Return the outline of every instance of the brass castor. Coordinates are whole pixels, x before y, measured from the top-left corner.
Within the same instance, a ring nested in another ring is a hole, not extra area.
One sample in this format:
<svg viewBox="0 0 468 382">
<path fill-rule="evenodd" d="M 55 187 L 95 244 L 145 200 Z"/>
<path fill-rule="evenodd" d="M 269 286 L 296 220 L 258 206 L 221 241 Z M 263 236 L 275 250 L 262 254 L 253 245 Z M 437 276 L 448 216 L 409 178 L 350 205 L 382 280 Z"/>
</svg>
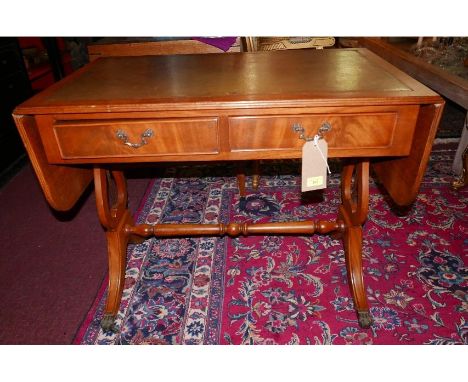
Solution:
<svg viewBox="0 0 468 382">
<path fill-rule="evenodd" d="M 452 189 L 456 191 L 457 191 L 467 186 L 468 184 L 468 174 L 466 170 L 464 168 L 463 171 L 461 175 L 454 180 L 451 184 Z"/>
<path fill-rule="evenodd" d="M 259 176 L 260 175 L 256 174 L 252 176 L 252 186 L 253 190 L 257 191 L 259 187 Z"/>
<path fill-rule="evenodd" d="M 105 314 L 101 321 L 101 328 L 102 328 L 104 332 L 117 332 L 117 329 L 114 322 L 115 320 L 115 315 L 109 314 Z"/>
<path fill-rule="evenodd" d="M 451 185 L 452 189 L 456 190 L 457 191 L 467 186 L 468 186 L 468 146 L 467 146 L 464 151 L 462 155 L 462 161 L 463 165 L 462 172 L 452 183 Z"/>
<path fill-rule="evenodd" d="M 370 328 L 373 322 L 372 316 L 370 315 L 369 311 L 365 311 L 363 312 L 357 312 L 358 316 L 358 321 L 361 328 L 366 329 Z"/>
</svg>

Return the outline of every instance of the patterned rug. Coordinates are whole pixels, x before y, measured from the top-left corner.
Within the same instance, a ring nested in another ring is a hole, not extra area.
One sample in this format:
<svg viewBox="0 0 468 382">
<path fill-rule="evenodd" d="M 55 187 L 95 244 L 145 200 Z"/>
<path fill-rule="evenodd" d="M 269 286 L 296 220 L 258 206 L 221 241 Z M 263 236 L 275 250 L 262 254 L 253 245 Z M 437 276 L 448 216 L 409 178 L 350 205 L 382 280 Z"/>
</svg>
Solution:
<svg viewBox="0 0 468 382">
<path fill-rule="evenodd" d="M 468 344 L 468 271 L 465 265 L 468 255 L 468 190 L 453 192 L 448 185 L 451 180 L 450 169 L 455 147 L 436 145 L 419 196 L 411 212 L 406 217 L 397 217 L 389 208 L 388 197 L 373 180 L 371 184 L 369 217 L 364 230 L 364 276 L 374 324 L 368 331 L 358 326 L 347 282 L 342 243 L 327 236 L 316 235 L 311 237 L 277 236 L 237 238 L 213 238 L 151 239 L 129 248 L 125 287 L 117 323 L 118 333 L 103 333 L 98 325 L 103 311 L 105 285 L 74 343 L 91 344 Z M 138 218 L 138 223 L 209 223 L 235 221 L 263 222 L 304 220 L 318 217 L 334 219 L 339 203 L 339 177 L 337 168 L 329 180 L 329 186 L 322 194 L 301 194 L 298 162 L 263 164 L 259 192 L 249 192 L 245 212 L 238 211 L 238 197 L 234 169 L 229 166 L 202 166 L 173 168 L 151 184 Z"/>
</svg>

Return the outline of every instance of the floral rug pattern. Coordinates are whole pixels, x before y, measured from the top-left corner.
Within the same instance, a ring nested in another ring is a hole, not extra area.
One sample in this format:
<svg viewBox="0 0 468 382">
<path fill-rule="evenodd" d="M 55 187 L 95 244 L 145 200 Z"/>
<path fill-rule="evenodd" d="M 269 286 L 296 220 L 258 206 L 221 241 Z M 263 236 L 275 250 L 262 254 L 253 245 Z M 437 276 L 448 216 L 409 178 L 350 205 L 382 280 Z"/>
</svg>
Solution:
<svg viewBox="0 0 468 382">
<path fill-rule="evenodd" d="M 151 239 L 129 248 L 125 287 L 115 333 L 103 333 L 99 326 L 104 303 L 104 294 L 100 298 L 75 343 L 92 344 L 468 344 L 468 270 L 466 264 L 468 256 L 468 191 L 452 191 L 449 186 L 452 179 L 450 170 L 455 148 L 439 145 L 432 151 L 431 160 L 417 200 L 408 215 L 399 217 L 390 210 L 388 197 L 375 182 L 371 181 L 369 217 L 364 227 L 363 260 L 364 278 L 374 323 L 367 331 L 359 327 L 347 283 L 343 249 L 340 241 L 327 236 L 296 237 L 292 236 L 252 236 L 233 239 L 213 237 L 170 239 Z M 245 210 L 240 210 L 234 169 L 229 166 L 183 167 L 170 169 L 165 177 L 154 181 L 138 219 L 138 223 L 213 223 L 233 221 L 257 222 L 316 219 L 334 219 L 340 202 L 338 169 L 329 179 L 325 192 L 301 194 L 298 162 L 280 162 L 262 165 L 259 191 L 249 189 Z"/>
</svg>

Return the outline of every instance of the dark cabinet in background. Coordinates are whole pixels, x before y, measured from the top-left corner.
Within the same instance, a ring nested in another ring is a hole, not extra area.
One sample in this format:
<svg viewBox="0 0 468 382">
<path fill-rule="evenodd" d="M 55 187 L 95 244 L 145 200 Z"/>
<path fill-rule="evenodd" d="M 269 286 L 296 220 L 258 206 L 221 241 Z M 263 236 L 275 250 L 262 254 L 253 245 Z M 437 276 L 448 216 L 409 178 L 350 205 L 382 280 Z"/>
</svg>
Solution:
<svg viewBox="0 0 468 382">
<path fill-rule="evenodd" d="M 4 176 L 8 169 L 24 156 L 24 148 L 11 115 L 14 108 L 32 95 L 31 86 L 18 42 L 17 38 L 0 38 L 0 179 Z"/>
</svg>

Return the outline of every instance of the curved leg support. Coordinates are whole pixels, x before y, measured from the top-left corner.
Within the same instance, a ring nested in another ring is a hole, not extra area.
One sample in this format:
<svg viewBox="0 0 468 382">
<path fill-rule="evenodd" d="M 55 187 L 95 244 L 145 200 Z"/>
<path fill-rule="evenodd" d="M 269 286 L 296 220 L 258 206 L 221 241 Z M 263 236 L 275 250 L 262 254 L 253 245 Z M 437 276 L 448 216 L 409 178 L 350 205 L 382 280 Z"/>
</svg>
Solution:
<svg viewBox="0 0 468 382">
<path fill-rule="evenodd" d="M 104 317 L 101 323 L 103 330 L 114 330 L 113 323 L 119 308 L 121 298 L 125 279 L 126 259 L 127 247 L 130 238 L 126 230 L 127 225 L 133 226 L 133 220 L 128 211 L 126 211 L 115 230 L 106 232 L 108 252 L 109 278 L 108 293 L 106 304 Z"/>
<path fill-rule="evenodd" d="M 348 282 L 358 317 L 359 325 L 363 328 L 369 328 L 372 323 L 372 318 L 370 314 L 363 277 L 362 262 L 362 226 L 367 218 L 368 204 L 368 180 L 369 162 L 361 162 L 355 165 L 351 164 L 345 165 L 342 176 L 342 204 L 339 211 L 339 218 L 343 220 L 345 228 L 342 239 L 344 247 L 347 271 Z M 352 178 L 354 173 L 354 183 Z"/>
<path fill-rule="evenodd" d="M 94 172 L 96 200 L 99 218 L 101 223 L 106 231 L 108 258 L 109 277 L 108 294 L 103 318 L 101 322 L 101 326 L 105 331 L 116 330 L 114 323 L 115 318 L 118 312 L 125 279 L 126 258 L 127 246 L 129 242 L 133 238 L 128 232 L 127 227 L 134 225 L 133 219 L 127 207 L 127 195 L 125 179 L 122 172 L 114 171 L 110 172 L 114 180 L 117 191 L 116 200 L 110 201 L 109 199 L 107 170 L 99 168 L 95 168 Z"/>
<path fill-rule="evenodd" d="M 345 211 L 340 208 L 340 216 L 345 223 L 345 230 L 343 236 L 343 242 L 345 254 L 348 282 L 353 299 L 355 308 L 357 312 L 360 326 L 364 328 L 368 328 L 372 322 L 370 314 L 363 277 L 362 262 L 362 226 L 347 226 L 350 221 Z"/>
</svg>

